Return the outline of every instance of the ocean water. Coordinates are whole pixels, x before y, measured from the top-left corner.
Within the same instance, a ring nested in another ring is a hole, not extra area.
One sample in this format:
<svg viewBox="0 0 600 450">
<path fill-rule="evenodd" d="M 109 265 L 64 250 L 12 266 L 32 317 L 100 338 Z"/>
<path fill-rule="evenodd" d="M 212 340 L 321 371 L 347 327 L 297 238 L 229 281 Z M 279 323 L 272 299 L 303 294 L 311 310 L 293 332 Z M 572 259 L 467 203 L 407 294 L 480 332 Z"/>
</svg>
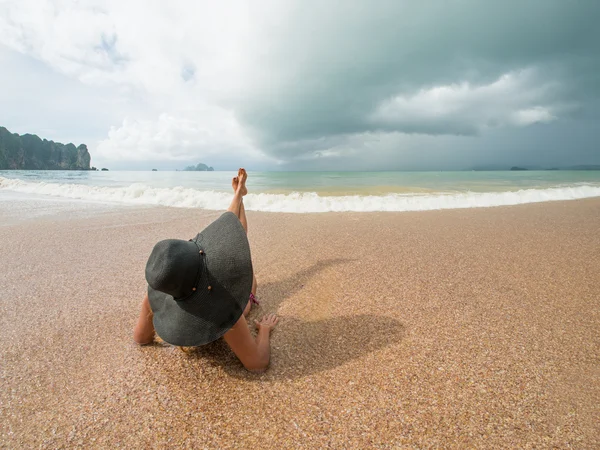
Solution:
<svg viewBox="0 0 600 450">
<path fill-rule="evenodd" d="M 462 172 L 250 172 L 247 185 L 249 192 L 244 201 L 247 210 L 296 213 L 342 211 L 410 211 L 498 206 L 550 201 L 577 199 L 600 196 L 600 171 L 501 171 L 485 172 L 466 171 Z M 68 199 L 88 205 L 101 203 L 104 207 L 132 205 L 156 205 L 217 210 L 227 209 L 231 198 L 231 180 L 236 172 L 176 172 L 118 171 L 101 172 L 91 171 L 0 171 L 0 198 L 9 198 L 11 193 L 21 199 Z"/>
</svg>

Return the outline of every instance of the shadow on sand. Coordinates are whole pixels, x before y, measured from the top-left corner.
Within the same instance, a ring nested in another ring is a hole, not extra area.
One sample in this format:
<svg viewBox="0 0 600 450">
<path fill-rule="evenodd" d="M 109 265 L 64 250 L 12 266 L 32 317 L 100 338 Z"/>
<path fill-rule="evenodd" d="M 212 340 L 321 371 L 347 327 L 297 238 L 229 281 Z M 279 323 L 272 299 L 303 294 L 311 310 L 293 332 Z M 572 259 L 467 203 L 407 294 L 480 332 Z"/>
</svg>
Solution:
<svg viewBox="0 0 600 450">
<path fill-rule="evenodd" d="M 330 267 L 356 260 L 353 259 L 335 258 L 320 261 L 307 268 L 302 270 L 291 276 L 285 279 L 273 282 L 261 284 L 259 279 L 258 292 L 258 296 L 261 301 L 264 301 L 270 311 L 278 311 L 282 303 L 304 288 L 304 286 L 311 278 Z"/>
<path fill-rule="evenodd" d="M 263 375 L 252 374 L 245 370 L 237 358 L 222 339 L 201 347 L 186 350 L 187 356 L 192 359 L 206 359 L 211 364 L 222 367 L 231 376 L 249 380 L 257 378 L 270 380 L 287 379 L 295 379 L 337 367 L 382 348 L 398 343 L 403 338 L 404 328 L 400 322 L 390 317 L 371 315 L 356 315 L 330 318 L 313 321 L 306 321 L 295 318 L 282 318 L 272 336 L 272 364 L 268 371 Z M 332 259 L 321 261 L 283 280 L 259 285 L 260 300 L 265 303 L 270 311 L 278 310 L 281 304 L 301 289 L 308 280 L 320 272 L 334 265 L 352 261 L 348 259 Z"/>
<path fill-rule="evenodd" d="M 337 367 L 375 351 L 400 342 L 404 334 L 404 326 L 398 321 L 389 317 L 370 315 L 359 315 L 357 316 L 345 316 L 315 321 L 305 321 L 292 318 L 283 318 L 274 334 L 272 344 L 272 363 L 268 371 L 263 374 L 253 374 L 245 370 L 241 364 L 222 339 L 208 345 L 196 348 L 188 352 L 188 358 L 208 359 L 211 364 L 220 365 L 229 375 L 243 379 L 252 379 L 275 380 L 300 378 Z"/>
</svg>

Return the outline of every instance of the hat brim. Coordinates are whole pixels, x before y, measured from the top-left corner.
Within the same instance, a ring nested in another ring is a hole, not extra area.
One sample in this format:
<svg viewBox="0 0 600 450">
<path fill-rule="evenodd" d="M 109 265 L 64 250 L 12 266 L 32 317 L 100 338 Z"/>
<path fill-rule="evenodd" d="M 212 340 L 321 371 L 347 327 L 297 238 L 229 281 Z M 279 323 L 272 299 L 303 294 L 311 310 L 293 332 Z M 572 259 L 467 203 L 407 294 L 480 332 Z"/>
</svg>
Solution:
<svg viewBox="0 0 600 450">
<path fill-rule="evenodd" d="M 221 337 L 239 320 L 248 301 L 252 286 L 253 274 L 249 243 L 245 231 L 236 215 L 231 212 L 226 212 L 195 237 L 199 248 L 204 251 L 205 275 L 201 277 L 193 294 L 182 301 L 175 300 L 172 296 L 148 286 L 148 295 L 153 315 L 153 322 L 157 335 L 166 342 L 177 346 L 197 346 L 209 343 Z"/>
</svg>

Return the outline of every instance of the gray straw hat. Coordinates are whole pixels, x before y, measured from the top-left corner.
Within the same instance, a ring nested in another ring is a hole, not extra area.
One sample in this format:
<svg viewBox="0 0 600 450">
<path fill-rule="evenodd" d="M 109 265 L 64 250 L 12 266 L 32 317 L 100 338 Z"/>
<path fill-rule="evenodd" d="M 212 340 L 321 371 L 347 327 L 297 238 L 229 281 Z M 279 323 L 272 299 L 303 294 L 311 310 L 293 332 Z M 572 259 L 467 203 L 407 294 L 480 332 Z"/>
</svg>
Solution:
<svg viewBox="0 0 600 450">
<path fill-rule="evenodd" d="M 158 242 L 153 249 L 147 263 L 145 273 L 148 284 L 148 297 L 153 314 L 153 322 L 157 335 L 166 342 L 177 346 L 197 346 L 209 343 L 224 335 L 240 318 L 248 301 L 252 286 L 253 272 L 249 244 L 245 231 L 236 215 L 227 211 L 191 240 L 168 239 Z"/>
</svg>

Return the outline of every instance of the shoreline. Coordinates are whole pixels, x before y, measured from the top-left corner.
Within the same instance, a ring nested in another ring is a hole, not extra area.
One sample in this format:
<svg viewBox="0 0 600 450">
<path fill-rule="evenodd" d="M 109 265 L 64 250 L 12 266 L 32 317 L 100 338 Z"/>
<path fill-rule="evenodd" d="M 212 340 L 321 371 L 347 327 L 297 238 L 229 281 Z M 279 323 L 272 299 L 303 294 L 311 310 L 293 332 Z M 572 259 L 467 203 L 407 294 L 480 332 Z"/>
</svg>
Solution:
<svg viewBox="0 0 600 450">
<path fill-rule="evenodd" d="M 225 206 L 206 207 L 145 203 L 141 202 L 135 203 L 101 200 L 74 198 L 0 190 L 0 208 L 3 212 L 4 221 L 0 222 L 0 226 L 29 221 L 39 217 L 73 217 L 92 217 L 102 213 L 119 212 L 126 213 L 141 210 L 184 210 L 196 213 L 214 214 L 225 210 Z M 570 202 L 591 201 L 600 199 L 600 195 L 578 198 L 556 199 L 547 199 L 501 204 L 470 204 L 464 201 L 464 194 L 435 194 L 428 198 L 418 197 L 400 197 L 412 205 L 405 209 L 387 209 L 383 206 L 379 209 L 367 206 L 367 209 L 345 209 L 338 207 L 328 210 L 294 211 L 280 203 L 280 209 L 257 210 L 252 202 L 252 195 L 248 195 L 246 211 L 256 213 L 304 215 L 319 214 L 396 214 L 444 211 L 489 209 Z M 358 199 L 366 205 L 370 202 L 395 196 L 398 194 L 390 194 L 386 196 L 346 196 L 320 197 L 326 204 L 333 199 Z M 319 195 L 312 193 L 274 194 L 255 194 L 259 198 L 264 195 L 276 197 L 290 197 L 289 204 L 301 198 L 310 198 Z M 475 197 L 511 195 L 516 195 L 523 191 L 511 192 L 491 192 L 481 193 L 471 192 L 467 194 Z M 439 205 L 431 202 L 431 198 L 450 199 L 460 199 L 453 205 Z M 224 192 L 213 193 L 224 199 L 229 199 L 230 195 Z M 221 205 L 227 205 L 228 201 L 217 201 Z"/>
<path fill-rule="evenodd" d="M 464 173 L 463 179 L 457 180 L 447 174 L 439 179 L 433 173 L 424 178 L 412 173 L 397 173 L 398 178 L 348 179 L 311 175 L 313 183 L 303 178 L 287 180 L 270 173 L 257 175 L 255 191 L 245 196 L 247 211 L 307 213 L 321 212 L 396 212 L 506 206 L 600 197 L 600 178 L 534 179 L 472 179 L 470 173 Z M 98 208 L 138 206 L 152 207 L 159 206 L 193 208 L 216 211 L 224 209 L 229 205 L 231 179 L 221 177 L 217 179 L 191 178 L 180 179 L 171 177 L 156 178 L 143 172 L 133 173 L 127 172 L 124 178 L 107 179 L 39 178 L 25 179 L 0 177 L 0 197 L 19 197 L 48 202 L 57 201 L 99 205 Z"/>
<path fill-rule="evenodd" d="M 600 198 L 497 207 L 404 212 L 276 213 L 248 211 L 249 235 L 262 307 L 251 312 L 250 318 L 274 311 L 282 318 L 272 337 L 272 365 L 264 375 L 247 374 L 222 342 L 187 353 L 162 344 L 139 348 L 130 339 L 145 287 L 142 268 L 155 241 L 168 237 L 189 238 L 223 212 L 160 207 L 100 211 L 86 217 L 50 216 L 0 226 L 1 263 L 0 284 L 0 359 L 3 363 L 0 403 L 0 441 L 10 447 L 119 446 L 299 447 L 372 447 L 423 446 L 488 448 L 493 447 L 593 447 L 599 445 L 600 379 L 597 362 L 600 352 L 600 257 Z M 4 221 L 8 211 L 0 201 L 0 215 Z"/>
</svg>

